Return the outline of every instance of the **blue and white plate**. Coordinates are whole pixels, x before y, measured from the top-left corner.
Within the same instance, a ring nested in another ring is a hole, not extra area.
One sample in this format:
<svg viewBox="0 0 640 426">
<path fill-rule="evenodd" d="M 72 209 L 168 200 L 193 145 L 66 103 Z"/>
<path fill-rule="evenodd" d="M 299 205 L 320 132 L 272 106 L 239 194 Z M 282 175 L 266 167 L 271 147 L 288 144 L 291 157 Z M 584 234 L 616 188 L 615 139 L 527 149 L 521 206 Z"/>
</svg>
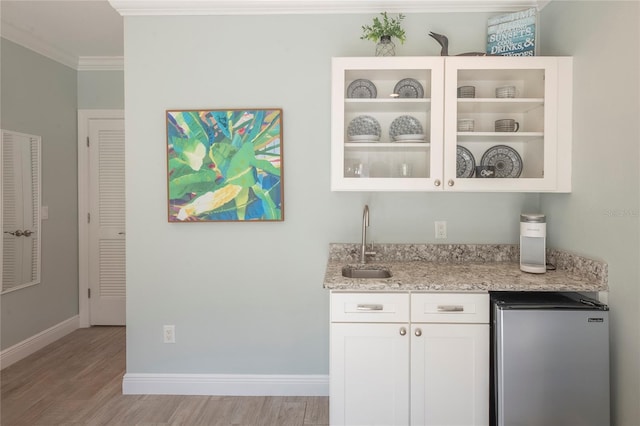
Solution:
<svg viewBox="0 0 640 426">
<path fill-rule="evenodd" d="M 497 145 L 488 149 L 483 155 L 481 159 L 481 166 L 495 166 L 495 178 L 518 178 L 521 174 L 523 165 L 521 157 L 515 149 L 505 145 Z"/>
<path fill-rule="evenodd" d="M 462 146 L 457 146 L 456 167 L 456 178 L 470 178 L 474 175 L 475 169 L 475 160 L 473 154 L 466 148 Z"/>
<path fill-rule="evenodd" d="M 366 135 L 372 136 L 371 140 L 372 139 L 379 139 L 381 134 L 381 127 L 378 121 L 373 117 L 366 115 L 362 115 L 353 119 L 349 124 L 347 129 L 347 133 L 348 137 Z"/>
<path fill-rule="evenodd" d="M 414 143 L 418 142 L 422 143 L 426 142 L 426 139 L 425 134 L 405 134 L 401 135 L 398 135 L 392 138 L 393 142 L 408 143 Z"/>
<path fill-rule="evenodd" d="M 348 137 L 348 141 L 351 142 L 366 143 L 379 142 L 380 138 L 379 136 L 375 135 L 351 135 L 349 136 Z"/>
<path fill-rule="evenodd" d="M 350 83 L 347 89 L 347 98 L 377 98 L 377 91 L 376 87 L 370 80 L 364 79 L 357 79 Z"/>
<path fill-rule="evenodd" d="M 406 115 L 402 115 L 393 120 L 390 126 L 389 133 L 393 141 L 397 136 L 409 134 L 413 135 L 424 134 L 423 129 L 421 124 L 418 119 L 412 116 Z"/>
<path fill-rule="evenodd" d="M 401 80 L 395 85 L 394 90 L 394 94 L 397 94 L 399 98 L 424 98 L 424 91 L 423 87 L 420 82 L 412 78 L 406 78 Z"/>
</svg>

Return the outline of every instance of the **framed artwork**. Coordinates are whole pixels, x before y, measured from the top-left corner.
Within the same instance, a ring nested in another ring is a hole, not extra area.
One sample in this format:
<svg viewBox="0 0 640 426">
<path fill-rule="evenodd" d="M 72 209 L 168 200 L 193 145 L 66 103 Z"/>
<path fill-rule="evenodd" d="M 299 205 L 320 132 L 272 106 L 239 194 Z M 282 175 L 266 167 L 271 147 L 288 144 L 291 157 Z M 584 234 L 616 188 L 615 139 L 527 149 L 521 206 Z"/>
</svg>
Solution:
<svg viewBox="0 0 640 426">
<path fill-rule="evenodd" d="M 166 111 L 168 182 L 168 222 L 266 221 L 280 221 L 284 220 L 283 193 L 282 109 L 263 109 L 199 110 L 170 110 Z"/>
</svg>

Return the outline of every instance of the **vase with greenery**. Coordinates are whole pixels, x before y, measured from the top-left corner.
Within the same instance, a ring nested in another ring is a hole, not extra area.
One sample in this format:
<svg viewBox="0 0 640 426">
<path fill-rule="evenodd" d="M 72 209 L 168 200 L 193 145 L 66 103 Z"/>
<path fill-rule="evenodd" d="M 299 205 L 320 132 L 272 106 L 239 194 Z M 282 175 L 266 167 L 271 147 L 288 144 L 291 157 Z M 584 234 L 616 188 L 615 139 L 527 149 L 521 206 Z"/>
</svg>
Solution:
<svg viewBox="0 0 640 426">
<path fill-rule="evenodd" d="M 406 17 L 400 13 L 396 18 L 387 16 L 387 12 L 381 12 L 382 19 L 374 17 L 372 25 L 363 25 L 361 39 L 373 41 L 377 43 L 376 50 L 376 56 L 395 56 L 395 45 L 391 38 L 396 38 L 403 44 L 406 39 L 405 31 L 401 25 L 401 21 Z"/>
</svg>

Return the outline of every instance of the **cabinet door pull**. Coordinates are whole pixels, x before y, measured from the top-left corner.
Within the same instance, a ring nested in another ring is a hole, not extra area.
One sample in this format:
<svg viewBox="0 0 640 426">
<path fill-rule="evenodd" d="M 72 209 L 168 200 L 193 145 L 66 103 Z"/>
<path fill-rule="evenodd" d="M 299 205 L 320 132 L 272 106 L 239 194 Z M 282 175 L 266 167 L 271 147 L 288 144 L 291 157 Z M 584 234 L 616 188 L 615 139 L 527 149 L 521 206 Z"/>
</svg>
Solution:
<svg viewBox="0 0 640 426">
<path fill-rule="evenodd" d="M 415 334 L 418 338 L 419 337 L 422 335 L 422 332 L 420 328 L 419 328 L 415 330 Z"/>
<path fill-rule="evenodd" d="M 447 185 L 451 187 L 454 186 L 454 181 L 453 179 L 449 179 L 447 183 L 449 184 Z"/>
<path fill-rule="evenodd" d="M 461 305 L 438 305 L 437 310 L 439 312 L 463 312 L 465 308 Z"/>
<path fill-rule="evenodd" d="M 399 331 L 399 334 L 402 336 L 406 335 L 407 331 L 405 327 L 401 327 Z"/>
<path fill-rule="evenodd" d="M 437 187 L 439 187 L 441 183 L 442 182 L 438 179 L 437 178 L 434 182 L 434 185 Z"/>
<path fill-rule="evenodd" d="M 383 305 L 381 304 L 358 304 L 357 306 L 357 310 L 362 311 L 382 311 L 383 309 Z"/>
</svg>

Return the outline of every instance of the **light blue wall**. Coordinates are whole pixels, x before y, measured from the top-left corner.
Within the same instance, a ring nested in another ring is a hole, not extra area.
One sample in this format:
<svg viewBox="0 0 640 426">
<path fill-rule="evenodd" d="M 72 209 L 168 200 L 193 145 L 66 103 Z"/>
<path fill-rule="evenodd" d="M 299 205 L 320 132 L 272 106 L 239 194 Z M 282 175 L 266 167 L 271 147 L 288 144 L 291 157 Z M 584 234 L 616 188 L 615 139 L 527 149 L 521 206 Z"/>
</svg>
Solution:
<svg viewBox="0 0 640 426">
<path fill-rule="evenodd" d="M 548 215 L 549 242 L 553 246 L 604 260 L 609 263 L 612 396 L 613 425 L 640 425 L 640 407 L 638 403 L 640 392 L 640 259 L 639 238 L 640 200 L 639 152 L 640 130 L 639 42 L 640 2 L 576 2 L 554 1 L 541 12 L 542 53 L 549 55 L 574 55 L 573 180 L 573 193 L 566 195 L 543 195 L 541 199 L 542 210 Z"/>
<path fill-rule="evenodd" d="M 49 219 L 42 221 L 42 284 L 5 294 L 1 298 L 1 348 L 4 349 L 78 314 L 77 147 L 77 112 L 76 71 L 4 39 L 1 39 L 0 86 L 0 126 L 4 129 L 42 136 L 42 203 L 49 207 Z"/>
<path fill-rule="evenodd" d="M 447 220 L 450 242 L 490 243 L 517 243 L 519 212 L 538 209 L 539 195 L 531 194 L 338 193 L 330 191 L 330 65 L 332 56 L 372 56 L 375 44 L 359 40 L 361 24 L 370 22 L 372 15 L 157 17 L 125 17 L 125 53 L 127 213 L 127 364 L 128 373 L 203 373 L 328 374 L 328 292 L 322 288 L 329 242 L 359 242 L 363 204 L 371 206 L 370 237 L 379 242 L 434 242 L 434 220 Z M 167 223 L 165 110 L 173 109 L 244 107 L 283 107 L 284 113 L 285 222 L 279 223 Z M 487 14 L 415 14 L 406 18 L 408 42 L 396 50 L 399 55 L 439 55 L 439 45 L 427 36 L 429 30 L 449 34 L 452 53 L 484 49 Z M 162 344 L 162 324 L 176 324 L 177 344 Z"/>
<path fill-rule="evenodd" d="M 78 82 L 77 86 L 78 96 L 78 109 L 124 109 L 124 71 L 80 71 L 78 74 Z"/>
</svg>

